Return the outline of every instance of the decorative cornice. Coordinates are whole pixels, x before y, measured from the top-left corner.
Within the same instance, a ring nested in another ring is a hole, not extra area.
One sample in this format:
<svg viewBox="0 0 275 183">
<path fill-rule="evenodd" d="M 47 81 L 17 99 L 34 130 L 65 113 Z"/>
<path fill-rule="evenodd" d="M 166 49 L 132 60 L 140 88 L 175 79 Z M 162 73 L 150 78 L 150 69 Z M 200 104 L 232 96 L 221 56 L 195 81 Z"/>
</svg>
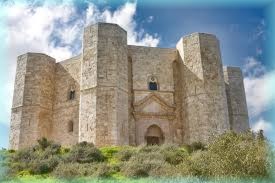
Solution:
<svg viewBox="0 0 275 183">
<path fill-rule="evenodd" d="M 133 112 L 133 115 L 135 119 L 142 119 L 140 118 L 150 119 L 155 118 L 160 119 L 164 119 L 173 120 L 175 118 L 175 114 L 173 113 L 157 113 L 141 112 Z"/>
</svg>

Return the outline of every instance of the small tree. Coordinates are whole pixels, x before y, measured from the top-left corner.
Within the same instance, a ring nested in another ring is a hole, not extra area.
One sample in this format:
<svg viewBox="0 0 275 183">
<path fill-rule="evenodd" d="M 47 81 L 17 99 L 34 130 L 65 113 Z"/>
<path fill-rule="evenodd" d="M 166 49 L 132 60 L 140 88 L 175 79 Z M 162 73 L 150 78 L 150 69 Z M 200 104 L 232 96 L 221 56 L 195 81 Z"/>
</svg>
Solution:
<svg viewBox="0 0 275 183">
<path fill-rule="evenodd" d="M 257 134 L 257 139 L 261 141 L 265 140 L 264 133 L 265 132 L 261 129 L 260 129 Z"/>
</svg>

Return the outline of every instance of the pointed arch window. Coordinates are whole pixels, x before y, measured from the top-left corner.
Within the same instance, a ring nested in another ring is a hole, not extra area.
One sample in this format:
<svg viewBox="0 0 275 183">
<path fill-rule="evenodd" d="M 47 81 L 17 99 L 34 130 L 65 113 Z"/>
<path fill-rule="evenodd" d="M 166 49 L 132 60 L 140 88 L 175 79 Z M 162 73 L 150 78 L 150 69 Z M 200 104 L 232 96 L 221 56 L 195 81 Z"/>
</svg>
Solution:
<svg viewBox="0 0 275 183">
<path fill-rule="evenodd" d="M 148 89 L 153 91 L 155 90 L 158 90 L 158 87 L 157 78 L 153 76 L 151 76 L 150 78 L 149 76 Z"/>
<path fill-rule="evenodd" d="M 71 87 L 68 94 L 68 99 L 70 100 L 74 100 L 75 98 L 75 92 L 76 94 L 74 87 L 71 86 Z"/>
</svg>

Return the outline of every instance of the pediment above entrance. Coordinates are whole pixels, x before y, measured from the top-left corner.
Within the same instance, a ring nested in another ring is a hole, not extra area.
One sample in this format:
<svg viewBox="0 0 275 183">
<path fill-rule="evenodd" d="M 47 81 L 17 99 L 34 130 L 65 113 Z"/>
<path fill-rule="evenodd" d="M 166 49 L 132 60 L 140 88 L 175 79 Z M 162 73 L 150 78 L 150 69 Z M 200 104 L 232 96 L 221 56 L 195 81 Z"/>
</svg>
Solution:
<svg viewBox="0 0 275 183">
<path fill-rule="evenodd" d="M 135 117 L 151 117 L 172 118 L 174 117 L 174 113 L 175 107 L 168 104 L 162 98 L 156 94 L 152 93 L 147 96 L 134 104 L 134 113 Z"/>
</svg>

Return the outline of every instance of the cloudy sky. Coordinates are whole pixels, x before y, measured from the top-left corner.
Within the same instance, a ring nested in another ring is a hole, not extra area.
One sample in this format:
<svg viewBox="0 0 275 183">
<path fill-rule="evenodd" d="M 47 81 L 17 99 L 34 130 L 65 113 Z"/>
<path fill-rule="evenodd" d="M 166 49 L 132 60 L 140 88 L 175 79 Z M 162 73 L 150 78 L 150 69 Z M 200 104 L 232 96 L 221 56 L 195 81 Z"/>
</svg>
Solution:
<svg viewBox="0 0 275 183">
<path fill-rule="evenodd" d="M 82 32 L 85 26 L 98 22 L 104 22 L 117 23 L 128 32 L 128 44 L 158 47 L 174 47 L 181 36 L 195 32 L 203 32 L 215 34 L 220 41 L 223 61 L 224 65 L 239 66 L 243 71 L 251 128 L 256 131 L 262 128 L 271 141 L 275 142 L 274 104 L 275 100 L 274 92 L 275 77 L 274 68 L 270 59 L 267 46 L 270 39 L 268 31 L 269 27 L 269 15 L 265 6 L 261 5 L 249 6 L 244 4 L 231 6 L 228 4 L 215 6 L 211 4 L 202 6 L 195 4 L 172 3 L 172 0 L 167 3 L 159 4 L 153 3 L 147 4 L 142 1 L 108 1 L 91 1 L 87 0 L 73 1 L 51 1 L 35 0 L 7 1 L 1 0 L 0 5 L 0 39 L 2 43 L 0 49 L 0 147 L 8 147 L 8 139 L 10 116 L 16 65 L 16 57 L 27 52 L 43 52 L 55 58 L 59 61 L 81 53 Z"/>
</svg>

